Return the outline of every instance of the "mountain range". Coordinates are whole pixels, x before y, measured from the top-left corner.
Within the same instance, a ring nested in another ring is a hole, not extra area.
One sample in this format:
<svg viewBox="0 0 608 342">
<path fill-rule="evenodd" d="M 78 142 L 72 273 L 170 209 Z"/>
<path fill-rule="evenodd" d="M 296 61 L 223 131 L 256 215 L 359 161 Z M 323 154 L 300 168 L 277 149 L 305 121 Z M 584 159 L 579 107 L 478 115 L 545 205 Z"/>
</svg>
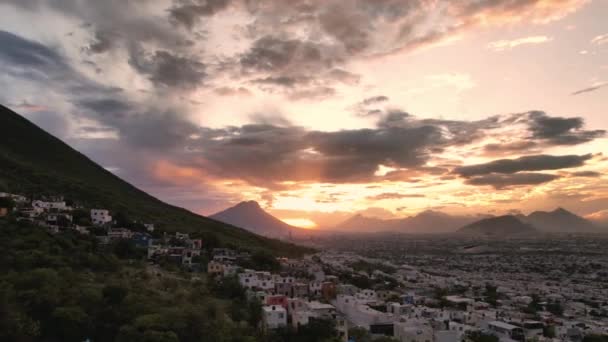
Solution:
<svg viewBox="0 0 608 342">
<path fill-rule="evenodd" d="M 210 234 L 226 244 L 251 250 L 263 250 L 279 255 L 300 255 L 309 249 L 254 234 L 244 229 L 199 215 L 184 209 L 167 204 L 124 181 L 58 139 L 4 106 L 0 106 L 0 191 L 38 196 L 43 195 L 60 195 L 77 200 L 87 207 L 104 208 L 127 215 L 131 218 L 154 223 L 160 230 Z"/>
<path fill-rule="evenodd" d="M 601 232 L 601 229 L 590 221 L 561 208 L 552 211 L 536 211 L 528 215 L 508 215 L 496 217 L 489 215 L 457 216 L 435 211 L 425 211 L 410 217 L 388 220 L 369 217 L 358 214 L 351 217 L 334 228 L 337 231 L 398 232 L 413 234 L 453 233 L 459 231 L 474 231 L 474 227 L 497 225 L 496 231 L 510 230 L 504 227 L 513 225 L 513 231 L 523 231 L 523 226 L 528 226 L 540 233 L 586 233 Z M 483 230 L 492 230 L 488 228 Z"/>
<path fill-rule="evenodd" d="M 446 233 L 453 232 L 465 225 L 489 217 L 483 215 L 465 216 L 451 215 L 437 211 L 427 210 L 413 216 L 403 218 L 389 219 L 385 219 L 373 218 L 358 214 L 337 225 L 333 229 L 337 231 L 350 231 L 383 232 L 393 231 L 412 234 L 425 233 L 423 234 Z"/>
</svg>

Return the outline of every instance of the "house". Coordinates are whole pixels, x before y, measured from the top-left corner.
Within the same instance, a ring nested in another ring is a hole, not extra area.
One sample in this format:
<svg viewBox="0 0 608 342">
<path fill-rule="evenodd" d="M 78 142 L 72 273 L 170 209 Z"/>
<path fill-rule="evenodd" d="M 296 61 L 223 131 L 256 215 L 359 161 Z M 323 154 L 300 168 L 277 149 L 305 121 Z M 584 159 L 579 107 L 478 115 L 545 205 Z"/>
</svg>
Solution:
<svg viewBox="0 0 608 342">
<path fill-rule="evenodd" d="M 104 225 L 111 222 L 112 221 L 112 217 L 109 212 L 108 210 L 102 209 L 91 209 L 90 215 L 91 217 L 91 222 L 95 225 Z"/>
<path fill-rule="evenodd" d="M 324 300 L 329 301 L 335 299 L 337 294 L 336 287 L 335 283 L 327 281 L 321 284 L 321 295 Z"/>
<path fill-rule="evenodd" d="M 35 208 L 40 208 L 46 211 L 53 209 L 58 210 L 67 210 L 69 209 L 65 202 L 63 201 L 54 202 L 50 202 L 39 200 L 34 200 L 31 205 Z"/>
<path fill-rule="evenodd" d="M 240 268 L 240 267 L 236 265 L 226 264 L 223 267 L 223 275 L 224 277 L 228 277 L 233 276 L 237 274 Z"/>
<path fill-rule="evenodd" d="M 192 266 L 197 263 L 193 261 L 196 257 L 200 256 L 201 252 L 200 249 L 196 249 L 186 248 L 182 254 L 182 264 L 188 266 Z"/>
<path fill-rule="evenodd" d="M 207 265 L 207 273 L 211 275 L 223 275 L 224 271 L 224 264 L 211 260 Z"/>
<path fill-rule="evenodd" d="M 181 240 L 185 240 L 189 239 L 189 235 L 188 233 L 184 233 L 176 232 L 175 234 L 175 238 Z"/>
<path fill-rule="evenodd" d="M 288 305 L 288 301 L 286 296 L 282 295 L 270 295 L 266 297 L 266 305 L 272 306 L 273 305 L 277 305 L 282 307 L 286 309 L 287 311 Z"/>
<path fill-rule="evenodd" d="M 131 239 L 133 235 L 133 232 L 127 229 L 123 228 L 112 228 L 110 229 L 109 229 L 107 234 L 108 236 L 111 240 L 118 239 Z"/>
<path fill-rule="evenodd" d="M 269 306 L 264 306 L 262 309 L 262 324 L 264 329 L 278 329 L 276 328 L 287 326 L 287 314 L 286 309 L 279 305 L 271 305 Z"/>
<path fill-rule="evenodd" d="M 132 238 L 131 238 L 134 243 L 136 247 L 143 248 L 147 247 L 150 243 L 152 239 L 152 238 L 149 234 L 136 232 L 137 233 L 132 234 Z"/>
<path fill-rule="evenodd" d="M 291 291 L 291 296 L 294 297 L 304 298 L 308 297 L 308 292 L 309 288 L 308 285 L 309 284 L 298 282 L 292 284 Z"/>
</svg>

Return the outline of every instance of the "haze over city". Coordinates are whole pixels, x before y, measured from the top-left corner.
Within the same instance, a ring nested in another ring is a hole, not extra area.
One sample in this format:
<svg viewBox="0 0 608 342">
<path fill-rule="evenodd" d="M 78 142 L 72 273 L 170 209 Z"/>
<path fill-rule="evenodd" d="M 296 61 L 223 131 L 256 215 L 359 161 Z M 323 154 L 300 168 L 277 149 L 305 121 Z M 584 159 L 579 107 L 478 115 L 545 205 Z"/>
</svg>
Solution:
<svg viewBox="0 0 608 342">
<path fill-rule="evenodd" d="M 330 228 L 356 214 L 386 219 L 410 216 L 429 210 L 458 215 L 525 213 L 562 207 L 596 222 L 608 223 L 608 137 L 608 49 L 607 2 L 598 0 L 382 1 L 255 1 L 219 0 L 197 1 L 62 1 L 0 0 L 0 101 L 120 177 L 165 201 L 207 216 L 247 199 L 257 201 L 270 213 L 292 225 L 310 228 Z"/>
</svg>

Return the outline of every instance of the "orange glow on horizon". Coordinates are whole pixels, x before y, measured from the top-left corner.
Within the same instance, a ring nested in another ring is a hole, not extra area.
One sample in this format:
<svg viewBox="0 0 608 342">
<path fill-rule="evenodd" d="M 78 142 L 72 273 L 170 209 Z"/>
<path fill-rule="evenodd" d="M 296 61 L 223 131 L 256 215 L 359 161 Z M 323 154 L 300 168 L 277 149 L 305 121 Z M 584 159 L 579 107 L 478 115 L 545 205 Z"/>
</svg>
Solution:
<svg viewBox="0 0 608 342">
<path fill-rule="evenodd" d="M 305 218 L 290 218 L 288 219 L 280 219 L 284 222 L 290 225 L 301 228 L 306 229 L 315 229 L 319 226 L 313 221 L 309 219 Z"/>
</svg>

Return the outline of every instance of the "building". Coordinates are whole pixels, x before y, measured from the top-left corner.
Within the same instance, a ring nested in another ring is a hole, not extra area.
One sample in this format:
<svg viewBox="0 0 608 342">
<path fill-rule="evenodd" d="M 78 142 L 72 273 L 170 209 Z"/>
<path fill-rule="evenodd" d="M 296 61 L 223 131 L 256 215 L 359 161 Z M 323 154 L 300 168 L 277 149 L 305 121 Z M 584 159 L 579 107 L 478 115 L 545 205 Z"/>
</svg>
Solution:
<svg viewBox="0 0 608 342">
<path fill-rule="evenodd" d="M 268 306 L 264 306 L 262 312 L 262 324 L 264 329 L 276 329 L 280 327 L 284 327 L 287 326 L 287 314 L 286 309 L 279 305 L 272 305 Z"/>
<path fill-rule="evenodd" d="M 214 276 L 217 275 L 223 275 L 224 271 L 224 264 L 211 260 L 207 265 L 207 273 Z"/>
<path fill-rule="evenodd" d="M 520 341 L 524 341 L 525 339 L 524 330 L 520 327 L 507 323 L 499 321 L 493 321 L 488 323 L 488 329 L 502 341 L 507 341 L 511 340 Z"/>
<path fill-rule="evenodd" d="M 68 210 L 68 208 L 65 202 L 63 201 L 54 202 L 50 202 L 39 200 L 34 200 L 32 203 L 32 207 L 36 208 L 40 208 L 47 211 L 52 209 L 57 210 Z"/>
<path fill-rule="evenodd" d="M 112 217 L 109 212 L 108 210 L 102 209 L 91 209 L 91 222 L 95 225 L 104 225 L 111 222 L 112 221 Z"/>
<path fill-rule="evenodd" d="M 131 239 L 133 235 L 133 232 L 127 229 L 123 228 L 112 228 L 110 229 L 109 229 L 107 234 L 110 239 Z"/>
</svg>

